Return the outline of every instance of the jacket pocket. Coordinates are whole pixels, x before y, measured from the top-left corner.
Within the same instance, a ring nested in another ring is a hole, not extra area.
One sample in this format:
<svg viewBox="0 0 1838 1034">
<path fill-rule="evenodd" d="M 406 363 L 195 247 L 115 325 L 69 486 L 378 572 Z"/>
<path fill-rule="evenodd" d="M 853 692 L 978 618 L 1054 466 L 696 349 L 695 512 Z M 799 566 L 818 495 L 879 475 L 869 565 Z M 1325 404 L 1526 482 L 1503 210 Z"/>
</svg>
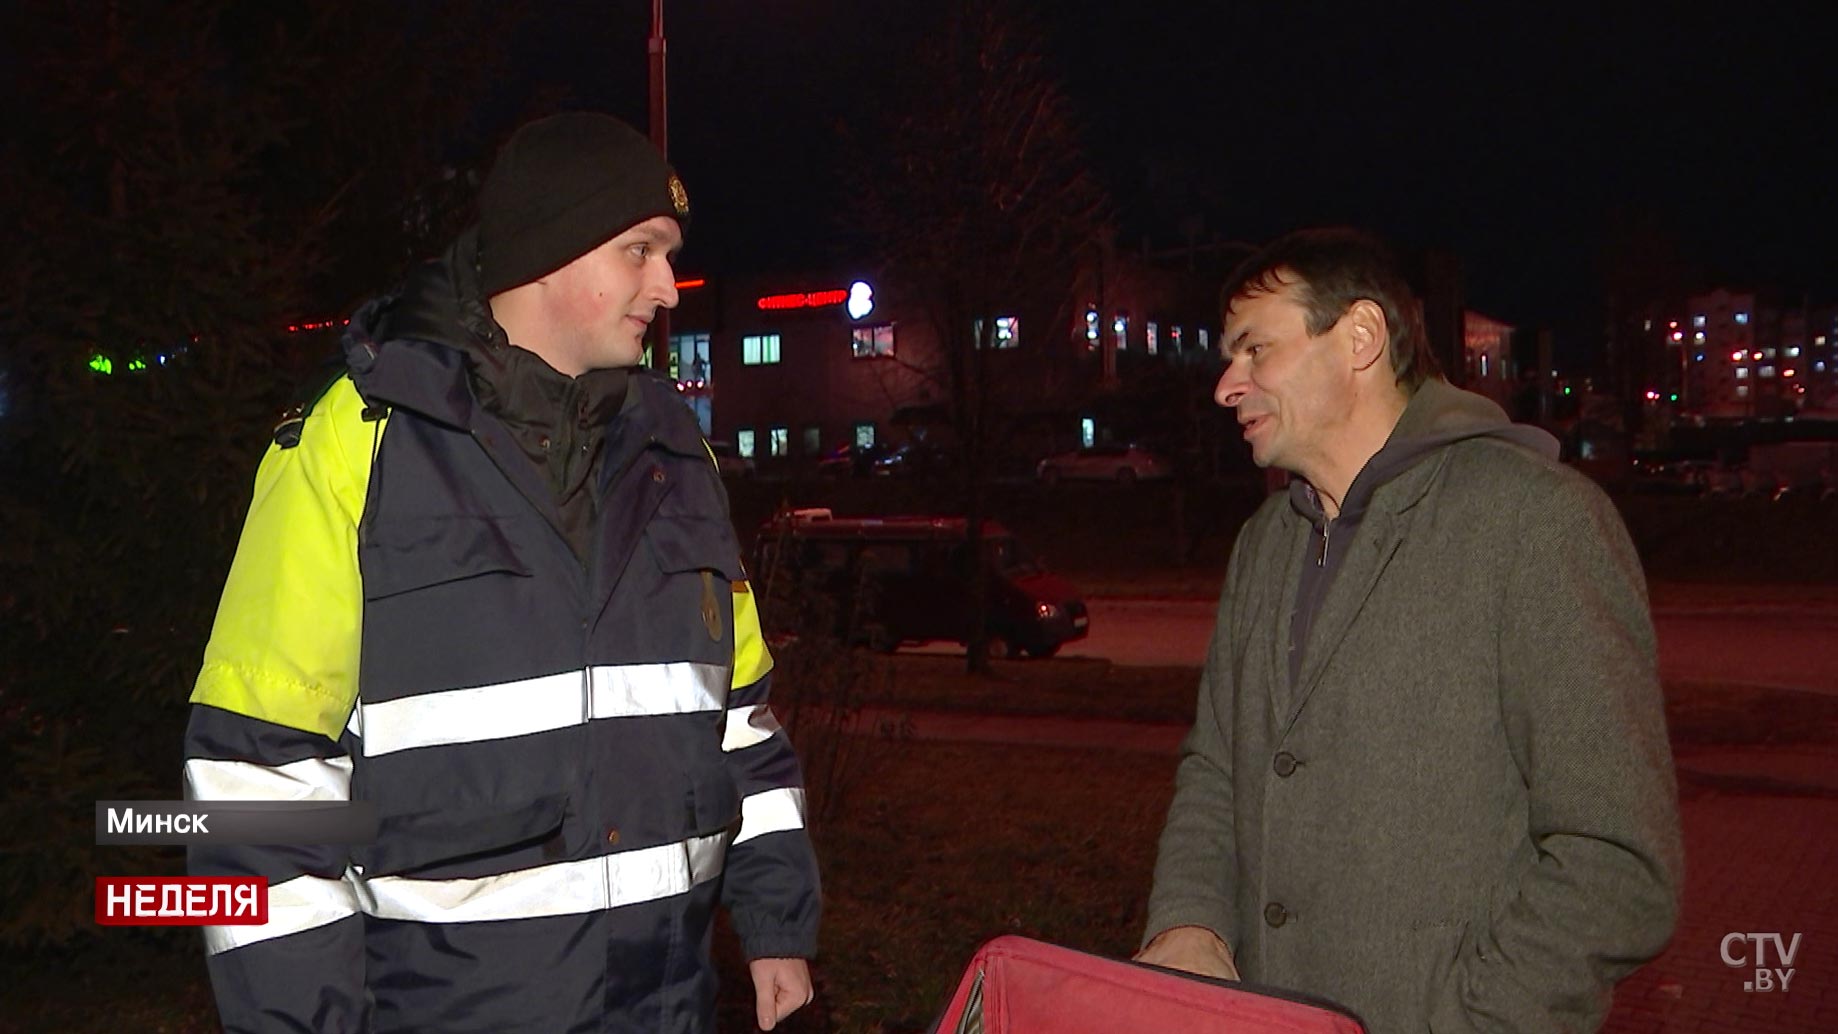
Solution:
<svg viewBox="0 0 1838 1034">
<path fill-rule="evenodd" d="M 728 581 L 737 581 L 744 577 L 738 545 L 731 527 L 726 520 L 690 516 L 658 515 L 645 528 L 645 539 L 660 569 L 666 573 L 706 570 L 719 573 Z"/>
<path fill-rule="evenodd" d="M 365 599 L 375 600 L 418 589 L 492 573 L 530 577 L 530 565 L 520 556 L 502 520 L 475 516 L 419 519 L 379 530 L 374 540 L 359 547 Z"/>
<path fill-rule="evenodd" d="M 737 824 L 740 817 L 740 797 L 732 776 L 724 764 L 697 765 L 689 773 L 689 798 L 687 805 L 690 828 L 694 835 L 708 835 Z"/>
<path fill-rule="evenodd" d="M 355 848 L 352 855 L 366 877 L 406 874 L 431 866 L 500 853 L 546 841 L 561 831 L 568 810 L 569 794 L 557 793 L 496 807 L 445 808 L 434 811 L 382 816 L 376 843 Z"/>
</svg>

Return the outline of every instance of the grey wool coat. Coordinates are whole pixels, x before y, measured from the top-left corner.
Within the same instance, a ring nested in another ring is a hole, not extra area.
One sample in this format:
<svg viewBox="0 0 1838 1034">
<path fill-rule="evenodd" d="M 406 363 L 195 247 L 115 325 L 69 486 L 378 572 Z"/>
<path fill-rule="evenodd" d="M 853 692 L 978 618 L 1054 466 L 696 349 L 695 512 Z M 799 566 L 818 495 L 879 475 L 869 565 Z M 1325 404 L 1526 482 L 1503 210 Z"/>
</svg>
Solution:
<svg viewBox="0 0 1838 1034">
<path fill-rule="evenodd" d="M 1674 782 L 1642 571 L 1614 506 L 1589 480 L 1500 434 L 1506 417 L 1487 400 L 1432 380 L 1416 393 L 1393 435 L 1443 440 L 1377 490 L 1310 630 L 1298 683 L 1289 687 L 1286 645 L 1301 563 L 1311 562 L 1310 523 L 1279 494 L 1248 522 L 1236 543 L 1158 857 L 1146 935 L 1184 924 L 1209 927 L 1229 942 L 1243 978 L 1333 998 L 1361 1014 L 1373 1034 L 1596 1031 L 1605 1015 L 1613 984 L 1664 948 L 1674 924 L 1682 861 Z"/>
</svg>

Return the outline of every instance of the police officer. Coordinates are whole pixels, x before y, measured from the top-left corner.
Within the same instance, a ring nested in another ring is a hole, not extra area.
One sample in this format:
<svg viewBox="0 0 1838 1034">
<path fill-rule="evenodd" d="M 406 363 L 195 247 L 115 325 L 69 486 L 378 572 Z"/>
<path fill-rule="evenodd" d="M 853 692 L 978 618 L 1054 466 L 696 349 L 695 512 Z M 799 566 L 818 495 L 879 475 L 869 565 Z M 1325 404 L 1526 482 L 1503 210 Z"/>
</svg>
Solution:
<svg viewBox="0 0 1838 1034">
<path fill-rule="evenodd" d="M 717 906 L 728 910 L 754 979 L 759 1026 L 768 1029 L 809 1000 L 820 898 L 797 761 L 767 704 L 772 669 L 710 451 L 672 385 L 639 366 L 648 324 L 678 301 L 672 265 L 689 218 L 689 195 L 661 155 L 633 129 L 607 116 L 577 112 L 526 124 L 506 142 L 480 192 L 478 224 L 391 294 L 355 314 L 343 341 L 346 372 L 268 450 L 193 696 L 184 775 L 193 800 L 364 800 L 381 818 L 376 842 L 351 846 L 197 847 L 190 858 L 195 875 L 259 875 L 269 880 L 267 924 L 207 928 L 208 963 L 222 1020 L 229 1031 L 709 1031 L 714 1025 L 710 934 Z"/>
</svg>

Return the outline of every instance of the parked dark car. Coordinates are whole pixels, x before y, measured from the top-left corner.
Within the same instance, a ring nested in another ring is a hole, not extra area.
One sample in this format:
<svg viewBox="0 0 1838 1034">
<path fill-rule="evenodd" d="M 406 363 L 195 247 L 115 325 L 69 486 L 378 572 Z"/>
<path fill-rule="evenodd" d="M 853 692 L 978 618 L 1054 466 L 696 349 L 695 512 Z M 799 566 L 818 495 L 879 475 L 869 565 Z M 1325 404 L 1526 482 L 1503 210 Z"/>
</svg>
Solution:
<svg viewBox="0 0 1838 1034">
<path fill-rule="evenodd" d="M 981 563 L 971 564 L 964 517 L 834 517 L 828 509 L 794 511 L 774 517 L 761 528 L 755 548 L 753 569 L 758 579 L 811 579 L 826 598 L 836 601 L 837 634 L 889 651 L 905 643 L 941 641 L 969 642 L 973 577 L 985 579 L 991 654 L 997 656 L 1051 657 L 1064 643 L 1086 637 L 1089 619 L 1086 605 L 1071 584 L 1046 570 L 1005 527 L 985 521 Z"/>
<path fill-rule="evenodd" d="M 881 445 L 861 446 L 850 442 L 835 449 L 819 459 L 816 469 L 820 477 L 869 477 L 874 471 L 874 464 L 892 451 Z"/>
<path fill-rule="evenodd" d="M 756 465 L 753 459 L 740 456 L 733 445 L 725 441 L 709 440 L 709 449 L 715 460 L 718 472 L 723 477 L 749 478 L 756 474 Z"/>
<path fill-rule="evenodd" d="M 877 476 L 926 478 L 940 474 L 950 466 L 950 456 L 945 450 L 925 442 L 911 441 L 900 445 L 875 460 L 873 464 L 873 474 Z"/>
<path fill-rule="evenodd" d="M 1628 485 L 1629 492 L 1641 494 L 1698 495 L 1706 490 L 1710 469 L 1715 465 L 1707 461 L 1687 459 L 1671 459 L 1660 457 L 1637 457 L 1633 463 L 1633 473 Z"/>
</svg>

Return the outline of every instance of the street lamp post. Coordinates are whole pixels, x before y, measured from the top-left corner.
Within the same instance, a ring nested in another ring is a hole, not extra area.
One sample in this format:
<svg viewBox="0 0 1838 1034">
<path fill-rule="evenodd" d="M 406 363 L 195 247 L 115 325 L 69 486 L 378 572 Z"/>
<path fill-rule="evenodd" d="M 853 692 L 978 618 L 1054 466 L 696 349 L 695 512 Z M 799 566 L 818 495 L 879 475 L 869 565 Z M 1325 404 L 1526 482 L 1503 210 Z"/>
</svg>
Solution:
<svg viewBox="0 0 1838 1034">
<path fill-rule="evenodd" d="M 649 93 L 649 123 L 650 139 L 661 153 L 668 154 L 666 75 L 666 43 L 663 20 L 663 0 L 652 0 L 652 22 L 648 41 Z"/>
<path fill-rule="evenodd" d="M 666 70 L 666 42 L 663 20 L 663 0 L 652 0 L 652 20 L 648 43 L 649 93 L 649 137 L 660 153 L 668 157 Z M 662 372 L 668 372 L 671 345 L 670 311 L 660 307 L 653 320 L 652 368 Z"/>
</svg>

